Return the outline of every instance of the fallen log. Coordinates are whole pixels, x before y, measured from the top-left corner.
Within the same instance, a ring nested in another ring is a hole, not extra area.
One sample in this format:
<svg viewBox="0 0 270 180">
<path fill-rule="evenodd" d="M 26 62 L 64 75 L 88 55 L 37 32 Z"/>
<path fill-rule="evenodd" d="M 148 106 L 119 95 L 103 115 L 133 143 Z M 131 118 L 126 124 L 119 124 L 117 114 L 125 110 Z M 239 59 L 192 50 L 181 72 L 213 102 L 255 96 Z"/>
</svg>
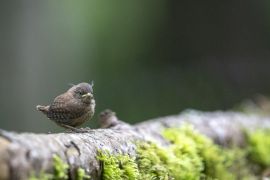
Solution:
<svg viewBox="0 0 270 180">
<path fill-rule="evenodd" d="M 258 129 L 266 129 L 270 128 L 270 118 L 252 114 L 247 114 L 235 112 L 224 112 L 220 111 L 214 112 L 204 112 L 189 110 L 177 115 L 157 118 L 133 125 L 128 124 L 118 120 L 114 113 L 110 111 L 104 111 L 100 117 L 101 129 L 89 129 L 85 128 L 83 133 L 79 133 L 69 132 L 53 134 L 45 134 L 23 133 L 9 132 L 4 130 L 0 130 L 0 179 L 28 179 L 42 173 L 52 174 L 55 169 L 55 162 L 59 159 L 68 166 L 68 173 L 65 178 L 77 179 L 78 169 L 83 170 L 82 172 L 87 178 L 89 174 L 92 179 L 101 179 L 102 175 L 103 165 L 98 155 L 100 151 L 107 152 L 111 154 L 127 154 L 132 157 L 136 155 L 136 142 L 140 141 L 147 142 L 152 142 L 161 146 L 166 146 L 171 143 L 162 136 L 163 129 L 180 127 L 187 123 L 192 125 L 201 133 L 205 135 L 221 146 L 228 146 L 233 144 L 235 146 L 243 146 L 246 142 L 245 131 L 254 131 Z"/>
</svg>

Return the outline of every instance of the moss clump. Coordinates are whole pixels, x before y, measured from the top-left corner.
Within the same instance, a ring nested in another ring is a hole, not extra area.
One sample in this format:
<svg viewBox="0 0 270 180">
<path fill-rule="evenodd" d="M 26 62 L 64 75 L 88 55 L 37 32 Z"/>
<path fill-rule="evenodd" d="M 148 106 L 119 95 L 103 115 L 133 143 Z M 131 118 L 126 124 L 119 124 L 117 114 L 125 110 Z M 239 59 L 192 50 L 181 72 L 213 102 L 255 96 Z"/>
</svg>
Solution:
<svg viewBox="0 0 270 180">
<path fill-rule="evenodd" d="M 196 151 L 191 144 L 194 143 L 190 140 L 187 140 L 185 146 L 185 151 L 182 156 L 176 152 L 176 144 L 169 147 L 161 147 L 155 144 L 148 142 L 141 142 L 137 143 L 137 154 L 136 158 L 131 157 L 127 155 L 119 154 L 113 155 L 107 152 L 100 151 L 98 157 L 101 161 L 103 165 L 102 179 L 118 180 L 125 179 L 129 179 L 133 180 L 137 179 L 141 180 L 156 179 L 162 179 L 166 180 L 173 179 L 185 179 L 189 180 L 195 179 L 199 179 L 201 175 L 203 169 L 203 165 L 202 160 Z M 191 148 L 188 146 L 191 145 Z"/>
<path fill-rule="evenodd" d="M 126 179 L 134 180 L 138 179 L 139 175 L 137 164 L 135 162 L 135 158 L 133 158 L 127 155 L 123 155 L 119 154 L 115 155 L 112 155 L 107 152 L 99 152 L 98 159 L 103 163 L 103 167 L 102 178 L 105 179 L 115 180 Z"/>
<path fill-rule="evenodd" d="M 85 170 L 81 168 L 79 168 L 77 169 L 76 180 L 83 180 L 90 179 L 90 176 L 86 174 Z"/>
<path fill-rule="evenodd" d="M 68 179 L 68 168 L 69 168 L 68 164 L 63 161 L 62 160 L 58 155 L 53 155 L 53 160 L 54 174 L 52 174 L 41 172 L 37 175 L 36 175 L 33 173 L 30 174 L 29 180 L 61 180 Z M 86 174 L 85 170 L 81 168 L 78 168 L 76 174 L 76 180 L 83 180 L 90 179 L 90 176 Z"/>
<path fill-rule="evenodd" d="M 196 177 L 191 179 L 197 179 L 203 177 L 209 179 L 235 179 L 235 177 L 229 170 L 232 164 L 234 156 L 229 156 L 229 153 L 225 150 L 214 144 L 210 139 L 194 130 L 192 126 L 186 125 L 179 129 L 166 129 L 163 133 L 164 137 L 172 142 L 172 145 L 169 147 L 174 153 L 178 158 L 178 160 L 186 163 L 188 168 L 187 169 L 191 171 L 196 172 Z"/>
<path fill-rule="evenodd" d="M 53 156 L 54 172 L 54 178 L 52 178 L 56 180 L 60 179 L 58 180 L 63 180 L 68 179 L 68 168 L 69 168 L 68 164 L 63 161 L 62 160 L 59 156 L 54 154 Z"/>
<path fill-rule="evenodd" d="M 181 129 L 177 128 L 167 129 L 162 133 L 166 139 L 170 140 L 173 145 L 170 146 L 171 149 L 175 146 L 177 154 L 180 160 L 182 159 L 181 157 L 185 155 L 186 150 L 182 147 L 184 143 L 190 141 L 194 143 L 189 145 L 195 150 L 191 150 L 197 154 L 201 159 L 203 165 L 203 169 L 200 173 L 200 179 L 217 179 L 224 180 L 231 179 L 229 180 L 238 179 L 247 179 L 252 180 L 257 178 L 252 170 L 253 164 L 250 164 L 247 157 L 249 153 L 246 147 L 242 149 L 238 147 L 225 148 L 218 145 L 214 144 L 212 140 L 196 131 L 191 125 L 183 125 Z"/>
<path fill-rule="evenodd" d="M 68 175 L 68 168 L 69 168 L 68 164 L 63 161 L 59 156 L 55 155 L 53 155 L 54 173 L 53 178 L 51 179 L 56 180 L 64 180 L 69 178 Z M 85 170 L 81 168 L 78 168 L 76 174 L 76 180 L 84 180 L 92 178 L 90 176 L 86 174 Z"/>
<path fill-rule="evenodd" d="M 173 149 L 161 147 L 156 145 L 152 143 L 140 143 L 137 147 L 137 155 L 138 153 L 137 161 L 140 173 L 140 178 L 143 179 L 196 179 L 200 176 L 200 172 L 202 168 L 202 163 L 200 158 L 191 152 L 191 154 L 188 154 L 180 158 L 177 155 L 173 150 Z"/>
<path fill-rule="evenodd" d="M 157 179 L 162 179 L 166 180 L 173 179 L 179 180 L 216 179 L 224 180 L 243 179 L 255 179 L 256 177 L 252 174 L 246 158 L 248 151 L 237 148 L 227 149 L 221 147 L 213 143 L 210 139 L 194 130 L 192 126 L 186 125 L 181 128 L 175 129 L 167 129 L 163 132 L 163 136 L 171 142 L 170 146 L 163 147 L 150 142 L 137 142 L 137 156 L 134 158 L 127 155 L 119 154 L 113 155 L 107 152 L 100 152 L 99 158 L 103 163 L 103 170 L 102 179 L 136 179 L 140 180 Z"/>
<path fill-rule="evenodd" d="M 270 131 L 269 129 L 267 130 L 258 130 L 254 132 L 250 133 L 247 134 L 248 138 L 248 146 L 249 156 L 252 161 L 264 167 L 270 166 Z"/>
<path fill-rule="evenodd" d="M 53 175 L 48 173 L 41 172 L 37 175 L 34 175 L 36 174 L 32 172 L 29 178 L 27 179 L 32 180 L 52 180 L 53 179 Z"/>
<path fill-rule="evenodd" d="M 68 172 L 67 172 L 69 167 L 67 163 L 63 162 L 61 158 L 58 155 L 54 154 L 52 158 L 53 162 L 54 173 L 52 174 L 46 173 L 42 171 L 37 175 L 36 175 L 33 173 L 32 172 L 28 180 L 63 180 L 68 179 Z"/>
<path fill-rule="evenodd" d="M 163 161 L 169 160 L 171 158 L 167 157 L 165 149 L 160 148 L 154 144 L 150 143 L 146 143 L 142 142 L 143 143 L 138 143 L 137 150 L 138 155 L 136 159 L 127 155 L 120 154 L 112 155 L 107 152 L 100 152 L 98 157 L 101 161 L 103 165 L 102 179 L 110 179 L 114 180 L 127 179 L 135 180 L 140 179 L 148 180 L 149 179 L 169 179 L 169 175 L 170 173 L 167 168 Z"/>
</svg>

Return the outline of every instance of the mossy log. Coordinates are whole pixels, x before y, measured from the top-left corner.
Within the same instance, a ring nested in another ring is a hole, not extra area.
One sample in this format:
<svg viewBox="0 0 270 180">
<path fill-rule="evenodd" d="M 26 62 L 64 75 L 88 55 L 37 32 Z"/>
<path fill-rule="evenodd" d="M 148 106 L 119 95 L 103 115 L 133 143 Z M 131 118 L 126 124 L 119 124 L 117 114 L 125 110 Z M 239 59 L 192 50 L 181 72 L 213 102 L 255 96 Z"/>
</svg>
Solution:
<svg viewBox="0 0 270 180">
<path fill-rule="evenodd" d="M 171 142 L 162 135 L 163 129 L 180 127 L 187 123 L 192 125 L 201 133 L 205 135 L 221 146 L 244 146 L 246 143 L 246 131 L 253 131 L 260 129 L 270 128 L 270 118 L 254 115 L 235 112 L 204 112 L 189 110 L 178 115 L 163 117 L 146 121 L 138 124 L 132 125 L 127 124 L 117 119 L 114 113 L 107 111 L 103 112 L 100 117 L 101 129 L 84 129 L 83 133 L 64 132 L 66 133 L 48 134 L 20 133 L 10 132 L 4 130 L 0 130 L 0 179 L 26 179 L 40 177 L 42 173 L 44 179 L 83 179 L 91 175 L 91 179 L 101 179 L 103 171 L 102 157 L 100 156 L 100 152 L 105 152 L 111 154 L 118 154 L 127 155 L 135 158 L 137 153 L 136 142 L 152 142 L 161 147 L 167 147 Z M 53 173 L 55 177 L 46 176 Z"/>
</svg>

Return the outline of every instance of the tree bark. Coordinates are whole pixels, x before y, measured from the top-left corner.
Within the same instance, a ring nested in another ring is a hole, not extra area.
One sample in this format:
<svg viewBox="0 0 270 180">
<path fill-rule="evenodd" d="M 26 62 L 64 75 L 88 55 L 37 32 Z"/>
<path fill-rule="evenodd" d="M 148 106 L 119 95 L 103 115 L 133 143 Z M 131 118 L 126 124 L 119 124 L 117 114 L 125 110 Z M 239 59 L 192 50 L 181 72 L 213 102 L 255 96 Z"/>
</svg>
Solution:
<svg viewBox="0 0 270 180">
<path fill-rule="evenodd" d="M 103 112 L 100 117 L 101 129 L 85 129 L 80 133 L 69 132 L 65 133 L 49 134 L 19 133 L 0 130 L 0 179 L 25 179 L 29 178 L 30 174 L 34 172 L 53 172 L 53 166 L 52 157 L 55 153 L 63 159 L 69 166 L 69 174 L 70 178 L 74 178 L 74 171 L 79 167 L 85 169 L 86 173 L 91 175 L 91 179 L 99 179 L 101 174 L 102 169 L 99 161 L 97 157 L 98 150 L 106 150 L 112 153 L 117 153 L 121 152 L 130 154 L 132 156 L 136 154 L 136 148 L 134 141 L 140 140 L 145 141 L 152 141 L 161 145 L 165 145 L 169 143 L 160 135 L 164 128 L 179 127 L 185 123 L 191 124 L 200 132 L 206 135 L 219 144 L 225 146 L 232 144 L 240 146 L 245 144 L 245 135 L 244 130 L 252 131 L 260 128 L 270 128 L 270 118 L 257 115 L 251 115 L 234 112 L 204 112 L 189 110 L 177 115 L 158 118 L 139 123 L 134 125 L 130 125 L 118 120 L 113 112 L 107 111 Z"/>
</svg>

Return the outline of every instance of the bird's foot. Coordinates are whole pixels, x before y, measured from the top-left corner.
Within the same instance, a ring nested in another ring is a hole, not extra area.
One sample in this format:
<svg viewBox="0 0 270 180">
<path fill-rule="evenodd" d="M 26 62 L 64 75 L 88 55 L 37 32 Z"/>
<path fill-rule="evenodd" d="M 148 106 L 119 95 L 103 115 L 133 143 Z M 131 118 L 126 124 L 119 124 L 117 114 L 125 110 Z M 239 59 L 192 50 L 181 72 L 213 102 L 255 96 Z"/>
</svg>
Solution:
<svg viewBox="0 0 270 180">
<path fill-rule="evenodd" d="M 60 125 L 68 130 L 65 132 L 70 133 L 75 133 L 73 132 L 78 133 L 86 133 L 90 131 L 92 129 L 88 128 L 76 128 L 68 125 L 62 124 Z"/>
<path fill-rule="evenodd" d="M 76 128 L 76 130 L 74 130 L 74 132 L 79 133 L 88 133 L 92 131 L 94 129 L 92 129 L 88 127 L 84 128 Z"/>
</svg>

